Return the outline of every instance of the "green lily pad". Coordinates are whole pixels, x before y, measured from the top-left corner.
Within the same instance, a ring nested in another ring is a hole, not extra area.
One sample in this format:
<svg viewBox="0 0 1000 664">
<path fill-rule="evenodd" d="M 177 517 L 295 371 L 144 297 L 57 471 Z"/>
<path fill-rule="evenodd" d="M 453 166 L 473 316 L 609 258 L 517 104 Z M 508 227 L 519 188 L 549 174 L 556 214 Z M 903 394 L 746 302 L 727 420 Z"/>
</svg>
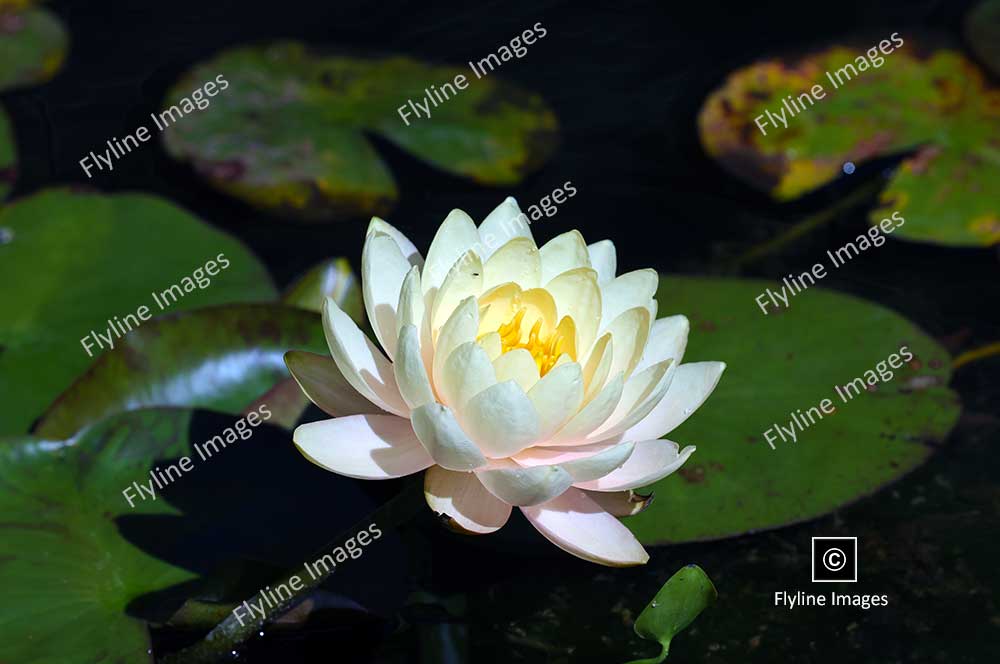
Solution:
<svg viewBox="0 0 1000 664">
<path fill-rule="evenodd" d="M 150 661 L 148 632 L 144 622 L 126 615 L 125 609 L 134 598 L 192 579 L 192 574 L 141 551 L 120 536 L 116 520 L 123 515 L 172 515 L 178 512 L 166 500 L 139 500 L 131 510 L 120 494 L 125 486 L 146 476 L 154 459 L 175 458 L 188 453 L 184 442 L 191 413 L 184 411 L 148 411 L 108 420 L 62 443 L 22 436 L 0 440 L 0 508 L 4 515 L 0 531 L 0 580 L 6 597 L 0 605 L 0 661 L 45 664 L 103 664 Z"/>
<path fill-rule="evenodd" d="M 244 412 L 250 403 L 283 381 L 290 381 L 282 355 L 291 348 L 306 348 L 325 352 L 327 348 L 319 316 L 312 312 L 277 304 L 234 304 L 163 316 L 147 323 L 122 339 L 114 350 L 104 353 L 90 369 L 53 403 L 36 427 L 36 434 L 52 438 L 66 438 L 83 427 L 112 413 L 154 406 L 198 407 L 234 414 Z M 287 410 L 286 400 L 275 396 L 274 409 Z M 306 402 L 298 395 L 301 402 L 300 413 Z"/>
<path fill-rule="evenodd" d="M 958 246 L 987 246 L 1000 241 L 1000 207 L 994 192 L 1000 180 L 1000 90 L 989 85 L 979 67 L 952 49 L 919 51 L 909 42 L 884 56 L 878 46 L 894 47 L 888 39 L 864 49 L 838 46 L 796 58 L 766 60 L 733 72 L 722 86 L 708 97 L 699 115 L 699 130 L 705 150 L 730 172 L 781 201 L 797 198 L 839 177 L 846 162 L 860 163 L 878 157 L 914 151 L 898 168 L 881 196 L 882 206 L 869 215 L 873 225 L 897 210 L 907 222 L 892 235 L 916 241 Z M 790 111 L 782 102 L 789 97 L 802 100 Z M 822 85 L 822 96 L 809 94 L 814 85 Z M 785 120 L 768 119 L 783 111 Z M 841 83 L 833 87 L 838 73 Z"/>
<path fill-rule="evenodd" d="M 60 69 L 65 59 L 68 46 L 68 35 L 59 20 L 49 11 L 39 8 L 30 7 L 28 2 L 0 4 L 0 50 L 3 54 L 0 64 L 0 91 L 47 81 Z"/>
<path fill-rule="evenodd" d="M 108 345 L 99 348 L 91 336 L 91 357 L 80 342 L 95 330 L 119 346 L 121 341 L 110 328 L 130 314 L 141 328 L 151 323 L 139 320 L 138 310 L 145 305 L 150 316 L 221 303 L 272 300 L 277 296 L 266 270 L 239 241 L 208 226 L 176 206 L 154 196 L 77 194 L 62 190 L 50 190 L 17 201 L 0 210 L 0 225 L 9 241 L 0 247 L 0 364 L 0 435 L 25 432 L 36 417 L 81 374 Z M 158 306 L 164 291 L 170 289 L 177 302 L 168 301 L 165 310 Z M 223 269 L 220 254 L 231 264 Z"/>
<path fill-rule="evenodd" d="M 166 129 L 164 139 L 168 152 L 177 159 L 188 161 L 216 188 L 259 207 L 296 219 L 312 221 L 387 213 L 398 197 L 396 182 L 363 132 L 375 133 L 443 171 L 490 185 L 512 185 L 540 166 L 554 150 L 557 119 L 541 98 L 500 80 L 495 74 L 478 80 L 469 68 L 434 66 L 403 57 L 368 58 L 322 55 L 292 41 L 230 50 L 194 68 L 170 89 L 165 106 L 175 106 L 185 117 Z M 430 109 L 431 117 L 403 119 L 396 110 L 411 100 L 423 101 L 426 89 L 452 83 L 459 74 L 466 76 L 467 87 Z"/>
<path fill-rule="evenodd" d="M 16 145 L 11 125 L 7 114 L 0 107 L 0 199 L 6 198 L 17 176 L 17 164 Z"/>
<path fill-rule="evenodd" d="M 964 24 L 964 32 L 973 50 L 994 73 L 1000 76 L 1000 0 L 985 0 L 972 9 L 966 16 Z"/>
<path fill-rule="evenodd" d="M 657 496 L 647 510 L 624 521 L 643 542 L 652 544 L 721 538 L 812 519 L 869 495 L 923 463 L 945 439 L 961 411 L 957 395 L 948 387 L 951 359 L 946 351 L 911 322 L 882 306 L 814 286 L 792 297 L 789 308 L 763 315 L 754 300 L 765 288 L 780 289 L 774 282 L 663 276 L 657 297 L 660 313 L 683 312 L 690 318 L 691 332 L 684 361 L 722 360 L 729 365 L 715 391 L 691 418 L 667 436 L 674 442 L 697 445 L 697 450 L 680 471 L 650 486 Z M 900 351 L 903 345 L 914 357 L 891 378 L 844 402 L 835 391 Z M 791 429 L 792 411 L 799 417 L 828 398 L 835 411 L 796 431 L 797 443 L 776 438 L 773 450 L 765 440 L 765 432 L 778 424 Z"/>
</svg>

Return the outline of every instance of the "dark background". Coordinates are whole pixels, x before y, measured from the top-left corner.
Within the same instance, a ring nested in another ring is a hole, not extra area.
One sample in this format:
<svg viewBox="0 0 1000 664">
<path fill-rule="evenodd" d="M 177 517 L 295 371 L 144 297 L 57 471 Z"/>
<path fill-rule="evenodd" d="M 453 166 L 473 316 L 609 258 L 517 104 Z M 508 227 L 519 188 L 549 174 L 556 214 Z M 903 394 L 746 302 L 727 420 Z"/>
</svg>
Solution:
<svg viewBox="0 0 1000 664">
<path fill-rule="evenodd" d="M 86 179 L 77 161 L 107 139 L 133 130 L 161 107 L 168 86 L 194 64 L 228 47 L 286 37 L 357 53 L 401 53 L 456 66 L 483 57 L 538 21 L 549 31 L 522 59 L 506 63 L 496 74 L 542 94 L 561 120 L 561 145 L 549 163 L 515 189 L 490 189 L 436 171 L 384 142 L 376 141 L 400 186 L 400 204 L 387 218 L 424 249 L 449 210 L 459 206 L 479 221 L 506 195 L 515 195 L 524 209 L 570 179 L 579 193 L 532 229 L 539 242 L 576 227 L 592 242 L 610 236 L 618 248 L 620 272 L 649 265 L 665 272 L 718 273 L 728 257 L 785 229 L 805 215 L 829 206 L 896 163 L 900 156 L 862 165 L 832 185 L 793 204 L 778 206 L 728 175 L 703 155 L 694 120 L 704 98 L 733 69 L 759 57 L 812 47 L 842 36 L 939 31 L 961 47 L 960 21 L 972 2 L 594 3 L 238 2 L 78 1 L 50 3 L 72 36 L 68 62 L 52 82 L 2 97 L 16 129 L 21 170 L 15 197 L 55 184 L 87 185 L 103 190 L 156 192 L 244 240 L 267 265 L 280 288 L 322 258 L 342 254 L 358 265 L 367 218 L 326 225 L 289 224 L 215 192 L 153 142 L 115 162 L 115 170 Z M 355 568 L 351 594 L 360 603 L 374 603 L 387 620 L 371 630 L 314 630 L 309 637 L 258 643 L 242 655 L 251 661 L 290 661 L 317 652 L 371 661 L 364 652 L 381 643 L 378 661 L 469 662 L 624 661 L 634 652 L 649 652 L 626 627 L 657 586 L 683 563 L 698 562 L 722 592 L 719 603 L 678 640 L 669 661 L 770 661 L 986 662 L 1000 654 L 1000 613 L 995 605 L 1000 499 L 991 444 L 997 437 L 997 359 L 959 369 L 952 384 L 961 394 L 965 413 L 943 453 L 899 484 L 819 522 L 712 544 L 687 545 L 653 551 L 654 564 L 641 570 L 616 571 L 597 568 L 557 552 L 514 521 L 496 541 L 469 543 L 423 523 L 380 562 L 405 566 L 414 588 L 429 593 L 403 627 L 395 615 L 407 592 L 364 592 L 406 576 L 371 564 Z M 822 286 L 851 292 L 899 311 L 956 352 L 997 340 L 1000 327 L 997 251 L 949 249 L 894 240 L 831 274 Z M 888 592 L 894 603 L 882 610 L 774 609 L 773 591 L 807 586 L 809 536 L 817 534 L 860 535 L 865 592 Z M 863 231 L 870 199 L 777 256 L 746 267 L 743 274 L 777 279 Z M 368 511 L 367 504 L 338 503 L 348 524 Z M 441 642 L 467 649 L 470 659 L 453 656 Z M 528 553 L 510 557 L 505 550 L 526 542 Z M 395 488 L 387 484 L 373 490 L 379 500 Z"/>
</svg>

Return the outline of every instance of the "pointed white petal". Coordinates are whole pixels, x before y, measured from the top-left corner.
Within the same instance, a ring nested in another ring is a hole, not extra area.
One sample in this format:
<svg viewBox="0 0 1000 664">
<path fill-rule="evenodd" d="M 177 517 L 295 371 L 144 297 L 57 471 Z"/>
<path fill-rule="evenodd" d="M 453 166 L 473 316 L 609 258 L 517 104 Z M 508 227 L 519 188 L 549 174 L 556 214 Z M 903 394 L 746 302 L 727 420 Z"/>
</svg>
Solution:
<svg viewBox="0 0 1000 664">
<path fill-rule="evenodd" d="M 640 440 L 659 438 L 674 430 L 701 406 L 716 387 L 726 366 L 723 362 L 698 362 L 679 365 L 665 395 L 644 419 L 635 424 L 621 434 L 623 439 Z"/>
<path fill-rule="evenodd" d="M 579 488 L 596 491 L 618 491 L 638 488 L 654 483 L 678 469 L 696 449 L 694 446 L 686 446 L 682 451 L 677 444 L 668 440 L 651 440 L 636 443 L 632 454 L 621 467 L 598 479 L 577 484 Z"/>
<path fill-rule="evenodd" d="M 431 319 L 431 329 L 439 329 L 454 310 L 462 301 L 471 296 L 476 298 L 482 292 L 483 276 L 483 266 L 479 256 L 469 250 L 455 264 L 447 275 L 434 298 Z"/>
<path fill-rule="evenodd" d="M 552 369 L 533 386 L 527 394 L 539 416 L 539 440 L 545 441 L 560 428 L 577 412 L 581 405 L 584 391 L 583 386 L 582 369 L 577 362 L 570 362 Z"/>
<path fill-rule="evenodd" d="M 397 357 L 393 365 L 394 374 L 402 397 L 408 407 L 412 409 L 435 401 L 434 395 L 421 354 L 416 329 L 413 325 L 406 325 L 400 332 Z"/>
<path fill-rule="evenodd" d="M 442 382 L 445 361 L 458 346 L 467 342 L 474 341 L 479 325 L 479 308 L 475 298 L 469 297 L 460 304 L 441 328 L 434 346 L 433 363 L 432 367 L 433 385 L 440 387 Z"/>
<path fill-rule="evenodd" d="M 663 398 L 667 391 L 675 373 L 671 371 L 672 360 L 664 360 L 631 377 L 625 384 L 622 396 L 615 410 L 604 423 L 587 436 L 588 442 L 596 442 L 613 438 L 639 422 L 648 415 Z"/>
<path fill-rule="evenodd" d="M 583 373 L 585 388 L 584 403 L 589 403 L 599 392 L 604 386 L 610 373 L 614 350 L 612 335 L 608 333 L 600 338 L 594 345 L 586 362 Z"/>
<path fill-rule="evenodd" d="M 451 268 L 461 257 L 479 241 L 479 235 L 474 223 L 464 211 L 454 209 L 447 217 L 439 228 L 429 248 L 424 268 L 421 274 L 422 286 L 424 293 L 440 287 Z"/>
<path fill-rule="evenodd" d="M 493 366 L 483 348 L 473 341 L 460 344 L 445 361 L 441 383 L 437 386 L 445 403 L 460 411 L 470 399 L 497 382 Z"/>
<path fill-rule="evenodd" d="M 486 534 L 494 532 L 503 526 L 509 518 L 512 507 L 489 493 L 473 473 L 450 471 L 435 465 L 425 472 L 424 490 L 427 502 L 432 511 L 447 518 L 452 529 L 468 534 Z"/>
<path fill-rule="evenodd" d="M 477 340 L 486 352 L 491 362 L 493 362 L 502 354 L 502 340 L 497 332 L 491 332 L 484 335 Z"/>
<path fill-rule="evenodd" d="M 614 245 L 610 240 L 603 240 L 598 242 L 588 245 L 588 252 L 592 267 L 597 271 L 599 284 L 602 284 L 615 278 L 617 267 L 616 253 Z"/>
<path fill-rule="evenodd" d="M 346 380 L 360 393 L 382 409 L 404 417 L 408 415 L 409 409 L 399 393 L 391 364 L 359 328 L 355 322 L 341 310 L 334 300 L 326 298 L 323 311 L 324 332 L 334 360 Z"/>
<path fill-rule="evenodd" d="M 610 566 L 622 567 L 645 564 L 649 557 L 634 535 L 616 518 L 604 510 L 581 490 L 571 489 L 547 503 L 531 507 L 523 507 L 522 511 L 535 528 L 547 539 L 562 549 L 585 560 Z"/>
<path fill-rule="evenodd" d="M 522 213 L 514 197 L 508 197 L 487 216 L 478 229 L 483 250 L 482 255 L 485 261 L 499 248 L 511 240 L 520 237 L 526 238 L 534 242 L 530 229 L 527 216 Z"/>
<path fill-rule="evenodd" d="M 641 357 L 648 337 L 650 318 L 650 312 L 644 307 L 638 306 L 630 309 L 617 316 L 604 330 L 611 334 L 614 341 L 612 362 L 610 371 L 612 375 L 622 371 L 626 377 L 631 376 Z"/>
<path fill-rule="evenodd" d="M 535 505 L 546 502 L 564 492 L 573 482 L 572 477 L 559 466 L 541 466 L 526 468 L 506 460 L 502 462 L 496 462 L 486 469 L 477 470 L 476 475 L 486 488 L 494 495 L 508 504 L 522 506 Z"/>
<path fill-rule="evenodd" d="M 287 351 L 284 356 L 285 364 L 300 388 L 312 402 L 331 416 L 338 417 L 363 413 L 377 414 L 383 412 L 369 400 L 356 391 L 343 376 L 333 359 L 325 355 L 320 355 L 304 351 Z"/>
<path fill-rule="evenodd" d="M 385 479 L 405 476 L 429 467 L 434 462 L 417 438 L 408 420 L 390 415 L 355 415 L 300 425 L 293 433 L 293 441 L 302 454 L 313 463 L 338 474 L 360 479 Z"/>
<path fill-rule="evenodd" d="M 532 240 L 522 237 L 511 240 L 496 250 L 484 264 L 484 275 L 482 289 L 486 290 L 505 283 L 512 282 L 517 284 L 524 290 L 538 287 L 541 283 L 541 261 L 539 251 Z"/>
<path fill-rule="evenodd" d="M 526 392 L 530 391 L 539 380 L 539 372 L 537 364 L 527 349 L 519 348 L 502 354 L 492 362 L 497 382 L 513 380 Z"/>
<path fill-rule="evenodd" d="M 493 458 L 503 458 L 519 452 L 537 440 L 539 427 L 538 417 L 530 400 L 522 389 L 511 380 L 491 386 L 471 399 L 458 414 L 463 428 L 486 456 Z"/>
<path fill-rule="evenodd" d="M 423 325 L 424 313 L 424 298 L 421 289 L 419 268 L 413 267 L 406 275 L 401 286 L 397 308 L 397 333 L 404 325 L 413 325 L 419 331 Z"/>
<path fill-rule="evenodd" d="M 600 289 L 598 285 L 596 272 L 589 268 L 580 268 L 564 272 L 547 283 L 544 288 L 552 294 L 556 304 L 558 317 L 569 316 L 573 318 L 577 332 L 576 352 L 581 356 L 588 354 L 597 335 L 602 307 Z"/>
<path fill-rule="evenodd" d="M 412 267 L 401 252 L 396 242 L 389 236 L 375 231 L 367 236 L 362 254 L 362 286 L 364 302 L 369 321 L 378 340 L 390 359 L 394 358 L 397 335 L 397 324 L 396 315 L 403 281 Z"/>
<path fill-rule="evenodd" d="M 585 440 L 587 436 L 606 421 L 614 411 L 622 396 L 624 387 L 624 379 L 623 374 L 619 373 L 610 381 L 604 387 L 593 400 L 588 403 L 561 429 L 552 437 L 543 444 L 547 446 L 554 446 L 575 445 Z"/>
<path fill-rule="evenodd" d="M 515 462 L 526 467 L 532 467 L 540 465 L 559 465 L 573 477 L 575 483 L 593 480 L 603 476 L 622 466 L 632 453 L 634 443 L 606 444 L 602 443 L 590 445 L 556 448 L 533 447 L 512 457 Z"/>
<path fill-rule="evenodd" d="M 644 307 L 650 304 L 657 290 L 659 275 L 654 269 L 641 269 L 621 275 L 609 282 L 601 285 L 602 295 L 602 323 L 605 327 L 621 314 L 634 307 Z"/>
<path fill-rule="evenodd" d="M 637 372 L 653 364 L 666 359 L 673 359 L 675 365 L 680 365 L 686 348 L 690 325 L 686 316 L 676 315 L 655 320 L 652 326 L 651 332 L 642 356 L 635 370 Z"/>
<path fill-rule="evenodd" d="M 466 435 L 457 422 L 451 409 L 437 403 L 430 403 L 414 410 L 411 416 L 412 425 L 417 436 L 436 464 L 444 468 L 457 471 L 470 471 L 486 465 L 487 460 L 472 441 Z"/>
<path fill-rule="evenodd" d="M 562 273 L 578 268 L 591 268 L 590 260 L 587 246 L 581 234 L 576 230 L 572 230 L 555 237 L 548 242 L 539 249 L 542 268 L 541 283 L 546 283 Z"/>
<path fill-rule="evenodd" d="M 412 242 L 400 231 L 390 224 L 377 217 L 373 217 L 370 222 L 366 235 L 376 232 L 380 232 L 390 236 L 398 245 L 402 254 L 412 266 L 418 267 L 422 267 L 424 263 L 423 257 Z"/>
</svg>

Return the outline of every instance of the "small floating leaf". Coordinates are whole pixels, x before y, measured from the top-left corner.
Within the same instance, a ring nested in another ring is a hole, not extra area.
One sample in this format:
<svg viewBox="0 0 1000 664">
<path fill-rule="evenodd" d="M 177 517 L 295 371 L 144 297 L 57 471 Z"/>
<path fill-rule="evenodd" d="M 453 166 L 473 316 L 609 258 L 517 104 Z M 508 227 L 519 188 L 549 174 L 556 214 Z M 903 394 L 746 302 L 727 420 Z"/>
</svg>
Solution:
<svg viewBox="0 0 1000 664">
<path fill-rule="evenodd" d="M 633 661 L 628 664 L 658 664 L 666 659 L 673 637 L 693 622 L 701 612 L 715 603 L 718 594 L 712 582 L 701 568 L 692 564 L 684 567 L 673 575 L 662 587 L 636 620 L 634 627 L 636 634 L 645 639 L 660 643 L 662 650 L 659 656 L 647 659 Z"/>
<path fill-rule="evenodd" d="M 1000 241 L 1000 205 L 994 193 L 1000 180 L 1000 90 L 989 85 L 980 69 L 956 50 L 919 51 L 909 42 L 886 55 L 877 50 L 837 46 L 798 58 L 764 60 L 731 73 L 723 86 L 708 97 L 699 115 L 699 129 L 706 151 L 733 174 L 780 200 L 794 199 L 840 177 L 845 162 L 859 164 L 871 159 L 903 152 L 913 152 L 898 168 L 881 197 L 882 206 L 869 215 L 873 225 L 896 210 L 907 220 L 894 234 L 912 240 L 959 246 L 987 246 Z M 809 95 L 814 85 L 822 85 L 823 98 Z M 762 116 L 765 135 L 754 121 Z M 786 120 L 769 119 L 782 112 Z M 788 97 L 797 105 L 788 110 Z M 839 71 L 840 85 L 834 86 Z"/>
<path fill-rule="evenodd" d="M 66 55 L 68 40 L 67 33 L 57 18 L 47 10 L 31 7 L 29 2 L 2 2 L 0 6 L 0 52 L 3 56 L 0 60 L 0 90 L 41 83 L 50 79 L 61 67 Z"/>
<path fill-rule="evenodd" d="M 321 55 L 291 41 L 260 47 L 239 48 L 225 52 L 187 73 L 168 93 L 167 106 L 175 105 L 186 115 L 165 131 L 166 149 L 176 158 L 190 162 L 213 186 L 257 206 L 296 219 L 314 221 L 386 213 L 399 195 L 394 179 L 364 134 L 369 131 L 393 142 L 441 170 L 491 185 L 511 185 L 539 167 L 553 151 L 557 128 L 555 116 L 541 98 L 491 76 L 477 80 L 469 69 L 429 65 L 405 57 L 367 58 Z M 408 126 L 396 111 L 410 100 L 423 101 L 426 89 L 454 81 L 458 74 L 465 75 L 468 87 L 430 109 L 431 117 L 408 117 Z M 194 111 L 192 91 L 220 78 L 219 85 L 203 110 Z"/>
</svg>

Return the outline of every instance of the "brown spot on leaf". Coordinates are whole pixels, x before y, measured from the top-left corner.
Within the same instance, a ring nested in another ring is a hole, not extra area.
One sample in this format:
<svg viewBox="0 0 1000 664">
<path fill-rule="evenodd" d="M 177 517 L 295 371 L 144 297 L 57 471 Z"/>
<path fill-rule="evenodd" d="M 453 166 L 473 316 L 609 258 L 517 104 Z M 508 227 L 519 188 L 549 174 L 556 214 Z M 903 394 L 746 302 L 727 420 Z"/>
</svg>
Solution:
<svg viewBox="0 0 1000 664">
<path fill-rule="evenodd" d="M 687 483 L 698 484 L 703 482 L 705 478 L 705 470 L 703 466 L 699 465 L 689 467 L 681 468 L 678 473 Z"/>
</svg>

